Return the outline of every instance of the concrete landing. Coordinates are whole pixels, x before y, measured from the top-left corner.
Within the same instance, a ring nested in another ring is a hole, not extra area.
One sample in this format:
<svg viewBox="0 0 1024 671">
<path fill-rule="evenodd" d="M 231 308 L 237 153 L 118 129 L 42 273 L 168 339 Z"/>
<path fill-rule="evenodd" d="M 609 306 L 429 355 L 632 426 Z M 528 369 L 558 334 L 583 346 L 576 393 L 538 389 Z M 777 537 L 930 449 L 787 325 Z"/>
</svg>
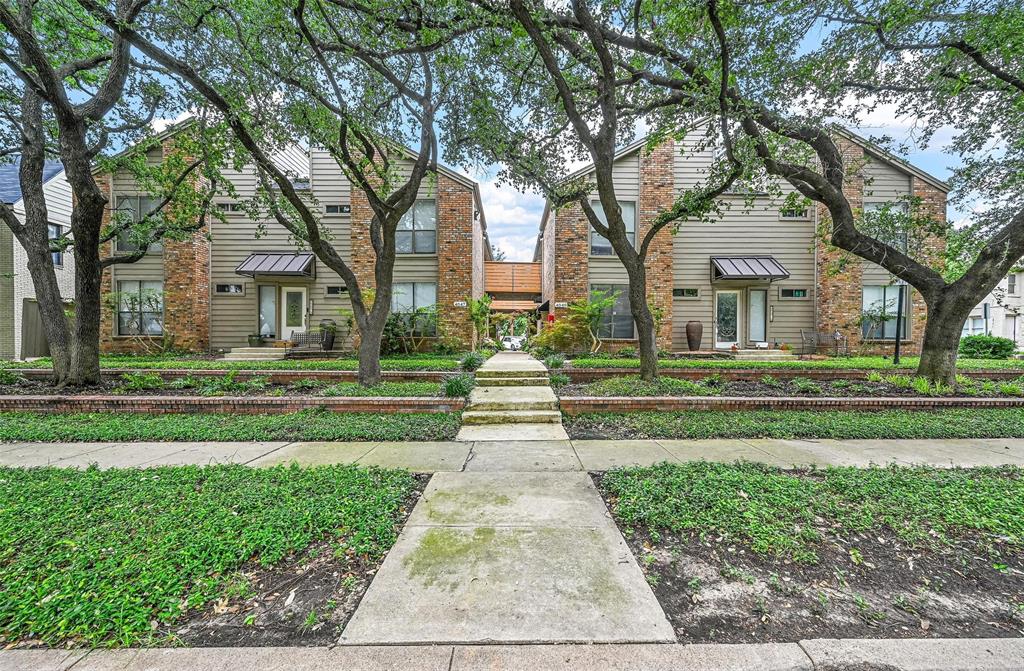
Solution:
<svg viewBox="0 0 1024 671">
<path fill-rule="evenodd" d="M 672 642 L 674 633 L 587 473 L 510 473 L 436 473 L 342 635 L 341 644 L 470 643 Z"/>
</svg>

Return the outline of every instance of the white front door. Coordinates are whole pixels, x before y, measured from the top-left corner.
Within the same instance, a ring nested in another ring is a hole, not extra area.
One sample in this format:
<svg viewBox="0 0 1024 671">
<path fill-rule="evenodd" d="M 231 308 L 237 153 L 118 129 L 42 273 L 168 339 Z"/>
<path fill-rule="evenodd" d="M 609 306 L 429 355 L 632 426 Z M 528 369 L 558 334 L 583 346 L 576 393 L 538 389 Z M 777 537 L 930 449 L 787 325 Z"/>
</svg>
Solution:
<svg viewBox="0 0 1024 671">
<path fill-rule="evenodd" d="M 721 349 L 727 349 L 739 344 L 739 302 L 740 292 L 736 290 L 720 290 L 715 293 L 715 308 L 716 312 L 715 325 L 715 347 Z"/>
<path fill-rule="evenodd" d="M 282 322 L 281 339 L 290 340 L 293 332 L 307 330 L 306 320 L 307 306 L 307 291 L 305 287 L 281 287 L 281 318 Z"/>
</svg>

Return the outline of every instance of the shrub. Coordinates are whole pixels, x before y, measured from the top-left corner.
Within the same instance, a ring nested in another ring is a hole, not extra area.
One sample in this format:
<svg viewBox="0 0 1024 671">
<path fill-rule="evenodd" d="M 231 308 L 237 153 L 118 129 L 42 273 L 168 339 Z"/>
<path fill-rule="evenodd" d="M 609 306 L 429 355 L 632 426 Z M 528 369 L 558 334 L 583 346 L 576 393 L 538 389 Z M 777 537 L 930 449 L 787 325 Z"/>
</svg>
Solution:
<svg viewBox="0 0 1024 671">
<path fill-rule="evenodd" d="M 562 354 L 553 354 L 544 358 L 544 365 L 550 370 L 555 370 L 560 369 L 564 366 L 565 358 Z"/>
<path fill-rule="evenodd" d="M 580 350 L 590 338 L 587 326 L 580 318 L 571 315 L 559 318 L 545 325 L 544 329 L 533 338 L 534 347 L 545 348 L 553 352 L 561 352 L 566 353 Z"/>
<path fill-rule="evenodd" d="M 1016 345 L 1012 339 L 980 334 L 965 336 L 960 340 L 959 349 L 959 356 L 970 359 L 1007 359 L 1016 351 Z"/>
<path fill-rule="evenodd" d="M 485 360 L 484 356 L 478 352 L 470 352 L 465 355 L 461 361 L 461 366 L 463 370 L 471 372 L 476 370 L 482 366 Z"/>
<path fill-rule="evenodd" d="M 165 388 L 166 384 L 162 377 L 158 374 L 154 373 L 127 373 L 122 376 L 121 381 L 116 390 L 119 393 L 131 391 L 155 390 Z"/>
<path fill-rule="evenodd" d="M 795 390 L 799 393 L 812 394 L 816 395 L 822 392 L 821 386 L 816 382 L 807 378 L 797 377 L 792 380 L 791 383 Z"/>
<path fill-rule="evenodd" d="M 18 384 L 24 379 L 22 375 L 12 371 L 0 369 L 0 385 L 14 385 Z"/>
<path fill-rule="evenodd" d="M 780 380 L 769 374 L 767 374 L 761 377 L 761 383 L 767 386 L 774 388 L 778 388 L 784 385 Z"/>
<path fill-rule="evenodd" d="M 715 395 L 719 393 L 714 387 L 716 380 L 706 380 L 702 382 L 695 382 L 690 380 L 667 377 L 660 377 L 650 382 L 642 380 L 639 376 L 611 377 L 586 384 L 586 391 L 589 395 L 605 397 L 612 396 L 637 397 L 666 396 L 704 396 Z"/>
<path fill-rule="evenodd" d="M 453 355 L 458 353 L 462 348 L 462 343 L 459 338 L 452 336 L 442 336 L 436 341 L 432 347 L 432 352 L 436 354 L 445 355 Z"/>
<path fill-rule="evenodd" d="M 289 385 L 289 389 L 295 391 L 311 390 L 326 386 L 327 386 L 327 382 L 323 380 L 319 380 L 314 378 L 303 378 L 296 380 Z"/>
<path fill-rule="evenodd" d="M 467 397 L 476 385 L 475 378 L 471 375 L 463 373 L 445 378 L 443 385 L 445 396 L 450 397 Z"/>
<path fill-rule="evenodd" d="M 636 348 L 632 347 L 623 347 L 618 350 L 615 354 L 616 357 L 621 358 L 636 358 L 638 355 Z"/>
<path fill-rule="evenodd" d="M 550 375 L 549 379 L 551 386 L 556 387 L 561 387 L 569 384 L 570 380 L 569 376 L 563 373 L 555 373 Z"/>
</svg>

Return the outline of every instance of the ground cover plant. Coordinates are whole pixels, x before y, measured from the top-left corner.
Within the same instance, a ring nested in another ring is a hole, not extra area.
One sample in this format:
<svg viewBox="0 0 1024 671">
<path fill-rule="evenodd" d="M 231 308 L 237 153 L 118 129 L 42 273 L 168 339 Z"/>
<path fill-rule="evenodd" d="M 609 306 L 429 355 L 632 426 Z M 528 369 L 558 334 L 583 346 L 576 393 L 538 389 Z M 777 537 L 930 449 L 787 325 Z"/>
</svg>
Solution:
<svg viewBox="0 0 1024 671">
<path fill-rule="evenodd" d="M 716 396 L 735 397 L 949 397 L 1024 397 L 1024 377 L 1013 380 L 988 380 L 960 375 L 952 386 L 905 374 L 868 371 L 863 381 L 839 380 L 813 380 L 799 376 L 788 379 L 780 379 L 767 373 L 756 380 L 723 380 L 717 375 L 710 375 L 699 380 L 666 377 L 662 376 L 651 382 L 642 381 L 638 376 L 617 376 L 586 383 L 568 385 L 559 389 L 559 396 L 566 397 L 651 397 L 663 396 L 686 397 Z"/>
<path fill-rule="evenodd" d="M 590 413 L 563 416 L 563 423 L 570 437 L 576 439 L 633 439 L 657 438 L 674 439 L 742 438 L 876 439 L 895 438 L 917 439 L 937 438 L 1024 438 L 1024 409 L 983 408 L 979 409 L 946 409 L 938 411 L 874 411 L 868 412 L 846 411 L 713 411 Z"/>
<path fill-rule="evenodd" d="M 460 425 L 460 416 L 456 413 L 336 413 L 315 409 L 293 413 L 258 415 L 225 414 L 165 415 L 88 413 L 72 414 L 0 413 L 0 441 L 297 441 L 302 440 L 333 441 L 453 440 Z"/>
<path fill-rule="evenodd" d="M 671 621 L 684 641 L 747 642 L 833 636 L 1019 636 L 1024 629 L 1024 484 L 1020 468 L 939 469 L 923 467 L 849 468 L 785 471 L 764 465 L 696 462 L 614 470 L 598 478 L 600 487 Z"/>
<path fill-rule="evenodd" d="M 100 360 L 101 369 L 175 369 L 198 370 L 330 370 L 353 371 L 358 369 L 358 360 L 354 358 L 316 359 L 298 359 L 274 361 L 230 361 L 217 358 L 193 356 L 104 355 Z M 381 358 L 381 369 L 387 371 L 450 371 L 459 369 L 460 355 L 412 354 L 408 355 L 394 355 Z M 45 358 L 29 362 L 0 362 L 0 367 L 11 368 L 52 368 L 52 362 Z"/>
<path fill-rule="evenodd" d="M 659 367 L 666 368 L 748 369 L 752 368 L 763 369 L 844 369 L 885 370 L 916 369 L 918 362 L 918 357 L 902 357 L 899 366 L 893 364 L 891 358 L 876 356 L 852 356 L 817 359 L 798 359 L 778 361 L 753 361 L 730 359 L 686 358 L 667 358 L 659 360 Z M 631 358 L 587 357 L 574 359 L 570 362 L 573 368 L 639 368 L 639 360 Z M 1024 369 L 1024 360 L 972 359 L 963 358 L 958 360 L 957 367 L 963 370 L 981 370 Z"/>
<path fill-rule="evenodd" d="M 391 546 L 417 483 L 407 472 L 346 466 L 251 468 L 232 465 L 122 469 L 0 469 L 0 645 L 41 644 L 133 645 L 168 642 L 168 629 L 184 615 L 245 593 L 250 588 L 241 571 L 288 563 L 313 544 L 323 540 L 341 568 L 352 558 L 375 566 Z M 338 582 L 339 599 L 347 588 Z"/>
</svg>

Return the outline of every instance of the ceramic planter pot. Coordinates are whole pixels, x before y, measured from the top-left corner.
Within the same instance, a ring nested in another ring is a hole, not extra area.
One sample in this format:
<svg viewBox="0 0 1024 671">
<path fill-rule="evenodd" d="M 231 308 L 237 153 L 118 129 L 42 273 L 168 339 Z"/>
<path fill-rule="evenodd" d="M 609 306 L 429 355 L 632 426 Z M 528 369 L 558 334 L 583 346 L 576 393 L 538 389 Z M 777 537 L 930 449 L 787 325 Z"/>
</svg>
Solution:
<svg viewBox="0 0 1024 671">
<path fill-rule="evenodd" d="M 699 349 L 703 333 L 703 324 L 699 321 L 690 321 L 685 324 L 685 329 L 688 347 L 690 351 L 696 351 Z"/>
</svg>

